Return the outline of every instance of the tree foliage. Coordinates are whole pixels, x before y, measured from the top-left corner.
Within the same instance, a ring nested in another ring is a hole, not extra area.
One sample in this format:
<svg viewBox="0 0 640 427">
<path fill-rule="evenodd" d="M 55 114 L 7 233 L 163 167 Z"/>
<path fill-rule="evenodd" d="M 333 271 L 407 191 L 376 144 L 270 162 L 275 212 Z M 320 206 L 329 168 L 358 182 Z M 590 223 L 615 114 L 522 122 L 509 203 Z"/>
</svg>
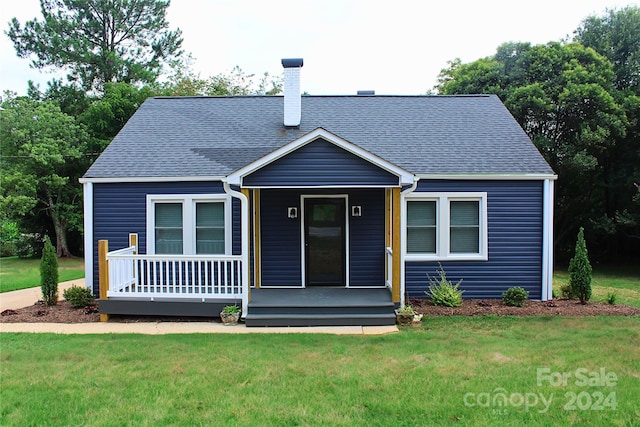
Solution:
<svg viewBox="0 0 640 427">
<path fill-rule="evenodd" d="M 569 272 L 570 276 L 569 285 L 573 294 L 577 296 L 582 304 L 587 304 L 585 303 L 591 299 L 591 290 L 592 268 L 589 259 L 586 244 L 584 237 L 584 231 L 583 227 L 580 227 L 576 243 L 574 255 L 569 264 Z"/>
<path fill-rule="evenodd" d="M 46 305 L 53 305 L 57 304 L 58 296 L 58 261 L 56 255 L 56 250 L 53 246 L 48 236 L 45 239 L 44 249 L 40 264 L 41 285 L 41 289 L 43 300 Z"/>
<path fill-rule="evenodd" d="M 67 244 L 67 231 L 82 229 L 82 199 L 81 190 L 77 182 L 79 175 L 88 165 L 84 154 L 88 140 L 88 136 L 84 128 L 77 123 L 74 118 L 63 113 L 58 106 L 51 102 L 36 101 L 25 97 L 7 99 L 1 106 L 5 109 L 0 112 L 0 149 L 2 153 L 0 176 L 2 183 L 0 194 L 0 209 L 8 215 L 10 219 L 21 221 L 25 215 L 35 216 L 42 211 L 52 221 L 56 236 L 58 256 L 71 256 Z"/>
<path fill-rule="evenodd" d="M 54 67 L 68 70 L 70 81 L 77 82 L 86 90 L 100 90 L 107 82 L 150 83 L 156 80 L 166 62 L 181 55 L 181 30 L 170 31 L 166 18 L 166 11 L 170 2 L 161 0 L 40 0 L 43 20 L 32 19 L 23 25 L 14 17 L 6 33 L 13 43 L 18 56 L 25 58 L 32 57 L 32 67 L 37 68 Z"/>
<path fill-rule="evenodd" d="M 636 95 L 640 95 L 640 6 L 630 6 L 618 10 L 614 9 L 608 10 L 603 16 L 591 16 L 586 18 L 575 32 L 575 40 L 588 47 L 592 48 L 609 59 L 613 66 L 615 73 L 615 85 L 620 90 L 632 90 Z"/>
<path fill-rule="evenodd" d="M 542 45 L 510 42 L 499 46 L 495 55 L 466 64 L 458 60 L 451 61 L 447 69 L 442 70 L 437 88 L 442 94 L 493 93 L 498 95 L 558 175 L 556 198 L 556 239 L 560 256 L 566 256 L 570 248 L 570 236 L 580 223 L 588 224 L 598 237 L 598 244 L 606 241 L 619 232 L 620 214 L 632 208 L 631 200 L 635 189 L 630 181 L 638 182 L 638 139 L 629 140 L 629 135 L 636 134 L 640 105 L 635 95 L 622 94 L 618 87 L 621 82 L 630 82 L 633 78 L 622 78 L 612 62 L 592 48 L 576 42 L 552 42 Z M 622 248 L 604 246 L 609 254 L 616 256 Z M 628 34 L 628 38 L 640 40 L 640 32 Z M 585 37 L 589 34 L 587 30 L 580 32 Z"/>
<path fill-rule="evenodd" d="M 626 136 L 617 140 L 612 148 L 608 150 L 605 164 L 606 172 L 606 187 L 616 190 L 608 192 L 605 202 L 606 212 L 595 223 L 600 230 L 610 235 L 606 247 L 607 252 L 615 253 L 627 246 L 625 242 L 635 242 L 636 247 L 640 246 L 640 198 L 639 194 L 640 170 L 640 6 L 629 6 L 618 10 L 608 10 L 603 16 L 592 16 L 585 19 L 575 33 L 575 39 L 586 46 L 590 47 L 609 59 L 613 66 L 617 91 L 615 95 L 618 103 L 625 109 L 628 121 Z M 640 251 L 635 251 L 636 257 Z"/>
<path fill-rule="evenodd" d="M 192 69 L 193 58 L 189 54 L 186 58 L 174 61 L 171 65 L 171 72 L 167 80 L 155 85 L 154 90 L 157 95 L 174 96 L 226 96 L 249 95 L 275 95 L 281 93 L 283 87 L 282 78 L 270 76 L 268 72 L 263 73 L 256 81 L 256 74 L 247 74 L 239 66 L 235 66 L 230 72 L 218 74 L 203 78 Z"/>
</svg>

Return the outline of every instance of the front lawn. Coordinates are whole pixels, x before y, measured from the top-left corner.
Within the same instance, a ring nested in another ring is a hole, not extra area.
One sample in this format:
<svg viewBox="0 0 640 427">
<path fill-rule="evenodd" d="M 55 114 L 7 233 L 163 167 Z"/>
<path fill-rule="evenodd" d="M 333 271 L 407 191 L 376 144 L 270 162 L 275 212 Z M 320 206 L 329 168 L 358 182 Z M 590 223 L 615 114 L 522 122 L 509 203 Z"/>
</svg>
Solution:
<svg viewBox="0 0 640 427">
<path fill-rule="evenodd" d="M 606 302 L 607 298 L 610 293 L 615 293 L 616 297 L 616 304 L 623 304 L 640 307 L 640 265 L 618 266 L 603 266 L 597 265 L 593 267 L 592 288 L 592 301 Z M 569 283 L 569 274 L 566 269 L 557 269 L 554 274 L 553 290 L 560 296 L 560 286 Z"/>
<path fill-rule="evenodd" d="M 40 270 L 39 272 L 40 259 L 34 258 L 23 259 L 16 257 L 4 257 L 0 259 L 0 293 L 3 292 L 40 286 Z M 84 260 L 81 258 L 58 258 L 59 268 L 59 282 L 62 282 L 82 278 L 85 276 L 84 267 Z"/>
<path fill-rule="evenodd" d="M 96 335 L 2 334 L 0 412 L 2 426 L 43 425 L 143 426 L 206 425 L 288 426 L 293 425 L 377 426 L 456 425 L 592 425 L 627 426 L 640 424 L 640 317 L 605 317 L 574 318 L 560 317 L 516 318 L 512 317 L 426 318 L 422 327 L 402 329 L 401 333 L 382 336 L 342 336 L 305 334 L 195 335 L 146 336 L 134 335 Z"/>
</svg>

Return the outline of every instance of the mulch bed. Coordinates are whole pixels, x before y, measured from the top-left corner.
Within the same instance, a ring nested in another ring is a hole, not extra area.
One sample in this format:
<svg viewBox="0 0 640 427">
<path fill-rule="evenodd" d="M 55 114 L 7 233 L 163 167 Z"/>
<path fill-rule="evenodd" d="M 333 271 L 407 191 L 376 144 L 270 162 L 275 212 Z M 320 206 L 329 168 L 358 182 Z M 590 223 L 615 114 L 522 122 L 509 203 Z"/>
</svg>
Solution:
<svg viewBox="0 0 640 427">
<path fill-rule="evenodd" d="M 505 306 L 500 299 L 463 300 L 462 306 L 452 308 L 432 305 L 429 300 L 410 300 L 409 302 L 417 313 L 427 316 L 477 316 L 488 315 L 511 316 L 546 316 L 550 315 L 573 316 L 615 315 L 622 316 L 640 316 L 640 308 L 624 305 L 611 305 L 594 301 L 582 306 L 577 300 L 557 299 L 550 301 L 527 301 L 523 307 L 513 307 Z M 0 316 L 0 323 L 28 323 L 32 322 L 69 323 L 76 323 L 99 322 L 99 315 L 96 304 L 87 308 L 75 309 L 66 301 L 60 301 L 54 306 L 47 306 L 39 302 L 29 307 L 3 311 Z M 109 321 L 133 323 L 144 321 L 207 321 L 218 320 L 215 318 L 198 318 L 147 316 L 111 316 Z"/>
<path fill-rule="evenodd" d="M 462 305 L 458 307 L 435 306 L 428 300 L 410 300 L 409 302 L 417 313 L 427 316 L 450 316 L 454 315 L 467 316 L 489 315 L 510 316 L 546 316 L 551 315 L 578 316 L 614 315 L 627 316 L 640 315 L 640 308 L 624 305 L 614 305 L 598 302 L 590 302 L 582 306 L 578 300 L 558 299 L 547 301 L 526 301 L 523 307 L 513 307 L 504 305 L 500 299 L 469 299 L 463 301 Z"/>
</svg>

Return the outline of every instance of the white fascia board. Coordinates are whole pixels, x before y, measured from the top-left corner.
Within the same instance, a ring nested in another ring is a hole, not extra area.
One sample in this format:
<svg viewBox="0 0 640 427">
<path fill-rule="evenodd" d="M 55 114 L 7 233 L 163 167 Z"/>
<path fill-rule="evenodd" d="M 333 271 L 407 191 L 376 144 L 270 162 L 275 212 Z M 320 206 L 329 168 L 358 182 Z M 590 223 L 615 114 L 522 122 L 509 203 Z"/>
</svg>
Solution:
<svg viewBox="0 0 640 427">
<path fill-rule="evenodd" d="M 261 158 L 234 172 L 226 178 L 226 182 L 232 185 L 242 185 L 242 181 L 243 177 L 252 173 L 312 142 L 319 138 L 322 138 L 335 145 L 399 177 L 399 186 L 409 185 L 414 182 L 414 175 L 407 171 L 369 152 L 322 128 L 318 128 Z"/>
<path fill-rule="evenodd" d="M 242 188 L 253 189 L 307 189 L 311 190 L 318 189 L 346 189 L 350 188 L 369 189 L 385 188 L 398 187 L 394 185 L 391 186 L 387 185 L 357 185 L 353 184 L 351 185 L 317 185 L 313 186 L 309 185 L 303 186 L 294 185 L 278 186 L 249 186 L 243 185 Z"/>
<path fill-rule="evenodd" d="M 416 174 L 422 180 L 557 180 L 558 176 L 554 174 L 512 174 Z"/>
<path fill-rule="evenodd" d="M 221 182 L 225 178 L 222 176 L 179 176 L 177 177 L 119 177 L 97 178 L 80 178 L 79 182 L 83 184 L 88 183 L 142 183 L 165 182 L 186 182 L 209 181 L 216 181 Z"/>
</svg>

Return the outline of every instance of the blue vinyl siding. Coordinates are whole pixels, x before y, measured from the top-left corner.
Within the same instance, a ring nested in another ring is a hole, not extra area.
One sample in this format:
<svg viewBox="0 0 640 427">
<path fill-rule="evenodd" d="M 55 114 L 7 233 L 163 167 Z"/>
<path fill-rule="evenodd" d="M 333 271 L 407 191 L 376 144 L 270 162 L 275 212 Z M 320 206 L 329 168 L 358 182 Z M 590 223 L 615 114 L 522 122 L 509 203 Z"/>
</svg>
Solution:
<svg viewBox="0 0 640 427">
<path fill-rule="evenodd" d="M 362 206 L 362 217 L 349 216 L 350 246 L 350 286 L 380 286 L 384 284 L 385 262 L 385 189 L 373 189 L 371 190 L 356 190 L 349 193 L 349 205 Z"/>
<path fill-rule="evenodd" d="M 302 194 L 311 194 L 307 191 L 297 190 L 261 190 L 261 225 L 262 263 L 261 268 L 262 286 L 302 286 L 302 265 L 301 246 L 302 222 L 300 204 Z M 355 189 L 336 192 L 325 191 L 314 191 L 312 195 L 337 194 L 348 194 L 350 257 L 350 286 L 382 286 L 384 282 L 384 270 L 385 231 L 384 222 L 384 189 Z M 287 218 L 287 207 L 297 207 L 299 215 L 295 220 Z M 350 217 L 351 208 L 354 204 L 362 207 L 362 217 Z"/>
<path fill-rule="evenodd" d="M 99 290 L 97 241 L 102 240 L 108 240 L 110 250 L 120 249 L 128 246 L 128 233 L 137 233 L 139 237 L 139 252 L 145 254 L 147 240 L 146 231 L 146 195 L 151 194 L 155 195 L 166 194 L 215 194 L 224 193 L 221 182 L 180 182 L 176 183 L 94 183 L 94 206 L 93 237 L 94 257 L 93 261 L 94 289 L 96 295 Z M 232 201 L 233 218 L 233 254 L 239 254 L 241 243 L 240 239 L 239 202 L 235 197 Z"/>
<path fill-rule="evenodd" d="M 529 291 L 531 299 L 541 299 L 542 267 L 542 245 L 543 185 L 542 181 L 421 181 L 416 192 L 487 192 L 488 226 L 488 261 L 451 261 L 442 263 L 448 279 L 454 282 L 464 279 L 460 288 L 465 291 L 463 298 L 501 298 L 503 292 L 512 286 L 520 286 Z M 427 274 L 432 277 L 437 277 L 438 262 L 405 262 L 405 288 L 408 297 L 425 298 L 424 292 L 428 286 Z"/>
<path fill-rule="evenodd" d="M 275 161 L 243 178 L 243 186 L 281 187 L 320 186 L 391 186 L 398 185 L 398 177 L 359 157 L 323 139 L 318 139 Z"/>
<path fill-rule="evenodd" d="M 260 209 L 261 217 L 261 268 L 262 286 L 301 286 L 301 263 L 300 198 L 299 193 L 286 190 L 261 190 L 260 199 L 261 205 Z M 297 219 L 288 219 L 287 214 L 287 207 L 297 207 L 299 214 Z"/>
</svg>

